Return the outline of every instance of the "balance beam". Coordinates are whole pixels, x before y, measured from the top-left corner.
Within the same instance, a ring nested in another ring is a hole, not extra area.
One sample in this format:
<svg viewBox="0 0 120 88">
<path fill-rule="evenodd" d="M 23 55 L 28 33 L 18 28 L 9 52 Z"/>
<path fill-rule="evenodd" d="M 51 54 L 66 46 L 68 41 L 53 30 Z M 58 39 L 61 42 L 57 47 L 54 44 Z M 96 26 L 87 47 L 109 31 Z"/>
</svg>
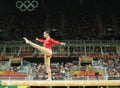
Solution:
<svg viewBox="0 0 120 88">
<path fill-rule="evenodd" d="M 120 80 L 68 80 L 70 81 L 66 80 L 62 80 L 64 81 L 58 80 L 47 81 L 45 80 L 46 81 L 42 80 L 38 81 L 34 80 L 28 80 L 30 81 L 26 80 L 22 81 L 24 80 L 2 80 L 1 83 L 2 86 L 120 86 Z"/>
</svg>

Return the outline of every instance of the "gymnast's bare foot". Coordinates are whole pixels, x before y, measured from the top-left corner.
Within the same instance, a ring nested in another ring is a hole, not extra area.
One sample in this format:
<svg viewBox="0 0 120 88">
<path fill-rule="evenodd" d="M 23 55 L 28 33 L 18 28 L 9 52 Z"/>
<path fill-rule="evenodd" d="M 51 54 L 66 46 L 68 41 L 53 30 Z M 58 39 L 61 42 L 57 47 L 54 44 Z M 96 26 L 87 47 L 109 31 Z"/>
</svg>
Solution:
<svg viewBox="0 0 120 88">
<path fill-rule="evenodd" d="M 47 79 L 45 80 L 47 81 L 51 81 L 53 79 L 49 78 Z"/>
<path fill-rule="evenodd" d="M 25 37 L 23 37 L 23 38 L 28 45 L 30 41 Z"/>
</svg>

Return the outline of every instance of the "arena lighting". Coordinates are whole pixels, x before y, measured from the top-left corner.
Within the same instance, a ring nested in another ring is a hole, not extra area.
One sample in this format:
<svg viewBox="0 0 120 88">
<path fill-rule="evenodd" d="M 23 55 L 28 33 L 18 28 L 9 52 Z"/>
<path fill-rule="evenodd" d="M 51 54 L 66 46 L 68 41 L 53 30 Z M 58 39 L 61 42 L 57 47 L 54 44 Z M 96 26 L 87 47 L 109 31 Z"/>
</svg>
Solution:
<svg viewBox="0 0 120 88">
<path fill-rule="evenodd" d="M 34 11 L 36 7 L 37 8 L 39 6 L 39 2 L 35 0 L 31 1 L 27 0 L 23 1 L 21 1 L 20 0 L 16 2 L 16 7 L 21 11 Z"/>
<path fill-rule="evenodd" d="M 53 30 L 52 28 L 52 31 L 56 31 L 55 27 Z"/>
<path fill-rule="evenodd" d="M 112 28 L 108 28 L 107 31 L 112 31 Z"/>
</svg>

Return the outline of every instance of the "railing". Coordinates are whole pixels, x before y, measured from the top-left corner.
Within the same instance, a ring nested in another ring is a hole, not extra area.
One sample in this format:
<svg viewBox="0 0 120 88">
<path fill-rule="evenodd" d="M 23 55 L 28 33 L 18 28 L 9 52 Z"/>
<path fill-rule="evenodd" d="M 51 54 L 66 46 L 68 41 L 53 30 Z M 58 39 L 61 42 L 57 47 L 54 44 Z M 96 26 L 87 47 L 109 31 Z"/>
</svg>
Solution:
<svg viewBox="0 0 120 88">
<path fill-rule="evenodd" d="M 54 55 L 67 56 L 75 56 L 75 55 L 79 56 L 84 55 L 86 56 L 91 54 L 95 54 L 102 55 L 102 56 L 108 54 L 108 55 L 111 54 L 114 56 L 115 55 L 120 55 L 120 41 L 114 41 L 116 40 L 109 41 L 101 40 L 103 41 L 97 40 L 66 40 L 62 42 L 66 42 L 68 44 L 64 47 L 65 46 L 54 45 L 53 48 L 53 53 Z M 5 55 L 10 56 L 10 55 L 15 56 L 20 56 L 23 50 L 24 52 L 25 50 L 24 54 L 28 54 L 27 53 L 34 56 L 35 55 L 41 55 L 41 53 L 35 49 L 29 46 L 22 41 L 14 41 L 4 42 L 4 41 L 0 43 L 0 55 L 3 56 L 7 56 Z M 96 48 L 100 49 L 97 52 Z M 80 49 L 78 50 L 75 49 Z M 72 52 L 71 50 L 72 48 Z"/>
<path fill-rule="evenodd" d="M 110 44 L 108 43 L 112 44 L 111 43 L 115 44 L 120 43 L 120 40 L 61 40 L 59 41 L 65 42 L 69 44 L 70 42 L 70 44 L 73 43 L 107 43 Z M 0 41 L 0 45 L 9 44 L 25 44 L 25 42 L 23 41 Z M 39 43 L 34 40 L 32 40 L 33 42 L 37 43 Z"/>
<path fill-rule="evenodd" d="M 114 57 L 119 58 L 120 56 L 118 53 L 114 52 L 104 52 L 104 55 L 101 54 L 103 53 L 97 52 L 53 52 L 53 56 L 56 57 L 70 57 L 68 56 L 73 57 L 87 56 L 91 56 L 95 58 L 102 57 Z M 29 54 L 29 52 L 25 53 L 26 52 L 22 53 L 21 52 L 18 56 L 18 53 L 10 52 L 12 53 L 7 53 L 1 56 L 0 57 L 0 58 L 4 58 L 8 56 L 11 57 L 11 56 L 16 57 L 32 57 L 37 56 L 35 57 L 43 56 L 43 53 L 39 52 L 33 53 L 30 52 Z"/>
</svg>

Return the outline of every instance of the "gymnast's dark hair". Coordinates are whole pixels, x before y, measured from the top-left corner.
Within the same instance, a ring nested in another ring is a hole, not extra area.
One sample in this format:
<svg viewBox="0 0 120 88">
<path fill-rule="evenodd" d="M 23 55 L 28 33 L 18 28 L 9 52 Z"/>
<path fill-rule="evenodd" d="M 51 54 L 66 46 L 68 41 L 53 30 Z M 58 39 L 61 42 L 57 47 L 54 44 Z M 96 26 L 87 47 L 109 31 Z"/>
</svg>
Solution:
<svg viewBox="0 0 120 88">
<path fill-rule="evenodd" d="M 50 35 L 50 31 L 46 30 L 47 31 L 43 31 Z"/>
</svg>

